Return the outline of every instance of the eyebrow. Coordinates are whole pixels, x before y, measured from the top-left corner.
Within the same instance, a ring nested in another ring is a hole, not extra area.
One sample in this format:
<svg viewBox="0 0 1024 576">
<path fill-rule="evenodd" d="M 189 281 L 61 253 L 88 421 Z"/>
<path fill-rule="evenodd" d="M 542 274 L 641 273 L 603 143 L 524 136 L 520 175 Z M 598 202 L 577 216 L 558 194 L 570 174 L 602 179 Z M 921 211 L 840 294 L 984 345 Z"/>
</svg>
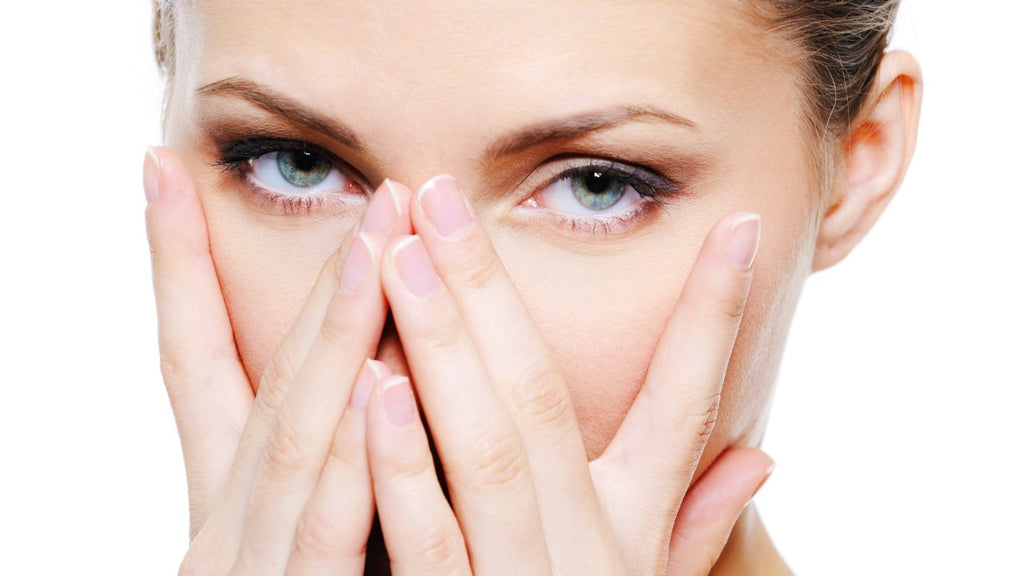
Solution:
<svg viewBox="0 0 1024 576">
<path fill-rule="evenodd" d="M 581 113 L 566 117 L 540 122 L 500 138 L 487 147 L 486 157 L 492 160 L 511 155 L 548 143 L 575 139 L 590 133 L 610 129 L 629 122 L 655 120 L 695 130 L 700 130 L 692 120 L 656 107 L 628 105 Z M 364 147 L 354 131 L 346 125 L 299 102 L 253 81 L 235 76 L 209 83 L 197 89 L 196 96 L 230 96 L 244 99 L 269 112 L 315 130 L 356 151 L 363 151 Z"/>
<path fill-rule="evenodd" d="M 617 106 L 602 110 L 582 113 L 563 118 L 545 121 L 527 127 L 508 136 L 502 137 L 488 147 L 487 156 L 492 159 L 514 154 L 543 144 L 574 139 L 590 133 L 610 129 L 629 122 L 655 120 L 699 131 L 697 125 L 689 119 L 658 108 L 646 106 Z"/>
<path fill-rule="evenodd" d="M 231 77 L 204 85 L 195 91 L 197 96 L 231 96 L 241 98 L 271 113 L 318 131 L 347 147 L 361 152 L 364 148 L 353 129 L 295 100 L 250 80 L 239 77 Z"/>
</svg>

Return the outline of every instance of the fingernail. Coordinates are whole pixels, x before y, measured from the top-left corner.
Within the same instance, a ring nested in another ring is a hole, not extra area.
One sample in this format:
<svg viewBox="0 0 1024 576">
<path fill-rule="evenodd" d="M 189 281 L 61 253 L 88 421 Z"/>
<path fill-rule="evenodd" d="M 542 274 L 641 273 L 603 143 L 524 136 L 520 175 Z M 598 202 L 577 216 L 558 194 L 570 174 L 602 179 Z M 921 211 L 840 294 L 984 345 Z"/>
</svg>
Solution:
<svg viewBox="0 0 1024 576">
<path fill-rule="evenodd" d="M 400 210 L 397 196 L 388 179 L 374 192 L 363 218 L 360 229 L 361 233 L 375 233 L 384 236 L 390 235 L 394 229 Z"/>
<path fill-rule="evenodd" d="M 761 226 L 760 216 L 756 214 L 748 214 L 740 219 L 734 224 L 727 247 L 728 256 L 736 269 L 742 272 L 748 271 L 752 266 L 758 250 Z"/>
<path fill-rule="evenodd" d="M 343 267 L 339 289 L 348 292 L 355 292 L 363 285 L 373 266 L 374 260 L 373 250 L 364 234 L 359 234 L 353 243 Z"/>
<path fill-rule="evenodd" d="M 350 404 L 352 409 L 360 412 L 365 410 L 372 392 L 378 380 L 382 379 L 387 373 L 387 366 L 377 360 L 367 359 L 364 363 L 358 375 L 352 392 L 352 396 Z"/>
<path fill-rule="evenodd" d="M 381 394 L 385 412 L 390 422 L 397 427 L 406 427 L 415 420 L 415 403 L 408 377 L 395 375 L 390 377 L 381 383 Z"/>
<path fill-rule="evenodd" d="M 449 239 L 459 239 L 469 227 L 472 221 L 472 217 L 464 199 L 454 179 L 446 174 L 431 179 L 419 190 L 418 199 L 428 220 L 442 237 Z"/>
<path fill-rule="evenodd" d="M 750 504 L 754 499 L 761 489 L 766 483 L 773 473 L 776 465 L 774 461 L 770 461 L 770 462 L 765 471 L 763 477 L 761 481 L 752 493 L 745 506 Z"/>
<path fill-rule="evenodd" d="M 413 295 L 423 298 L 433 293 L 440 285 L 440 279 L 435 271 L 423 246 L 422 242 L 418 236 L 411 236 L 401 240 L 395 250 L 395 258 L 397 271 L 404 284 Z"/>
<path fill-rule="evenodd" d="M 147 151 L 144 163 L 143 183 L 147 204 L 151 203 L 159 195 L 160 181 L 160 160 L 153 147 L 149 147 Z"/>
</svg>

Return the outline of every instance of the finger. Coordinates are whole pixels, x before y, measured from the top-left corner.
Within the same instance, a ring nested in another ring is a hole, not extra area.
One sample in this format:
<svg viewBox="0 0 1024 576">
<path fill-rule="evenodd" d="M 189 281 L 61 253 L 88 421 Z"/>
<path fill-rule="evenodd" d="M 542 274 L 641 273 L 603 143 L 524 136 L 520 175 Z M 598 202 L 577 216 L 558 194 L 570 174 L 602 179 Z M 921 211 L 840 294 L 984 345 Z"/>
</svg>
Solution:
<svg viewBox="0 0 1024 576">
<path fill-rule="evenodd" d="M 397 576 L 409 574 L 471 574 L 465 542 L 458 523 L 441 489 L 425 432 L 408 379 L 402 376 L 393 376 L 380 382 L 372 394 L 367 412 L 367 443 L 374 491 L 382 530 L 391 564 L 391 572 Z"/>
<path fill-rule="evenodd" d="M 490 242 L 453 178 L 441 175 L 425 183 L 410 206 L 410 216 L 438 272 L 455 301 L 491 381 L 513 419 L 524 441 L 551 559 L 555 565 L 585 573 L 612 565 L 613 560 L 594 551 L 612 551 L 610 533 L 603 542 L 579 537 L 578 527 L 583 525 L 595 528 L 606 526 L 592 482 L 586 453 L 568 390 L 548 346 L 540 334 Z"/>
<path fill-rule="evenodd" d="M 350 397 L 354 381 L 364 362 L 376 349 L 384 322 L 386 308 L 379 282 L 380 253 L 388 238 L 378 234 L 361 231 L 344 260 L 344 265 L 335 267 L 332 283 L 335 287 L 325 317 L 305 359 L 296 373 L 277 411 L 258 458 L 247 510 L 246 527 L 237 566 L 245 571 L 270 569 L 275 572 L 285 567 L 299 517 L 317 483 L 336 429 Z M 371 201 L 367 214 L 371 214 L 394 202 L 388 194 L 377 194 Z"/>
<path fill-rule="evenodd" d="M 363 574 L 367 542 L 373 521 L 374 505 L 366 446 L 366 408 L 372 391 L 378 382 L 392 374 L 386 364 L 368 359 L 358 374 L 347 409 L 336 430 L 328 457 L 321 473 L 319 481 L 300 518 L 286 574 Z"/>
<path fill-rule="evenodd" d="M 670 545 L 668 574 L 675 576 L 693 575 L 702 576 L 707 575 L 717 561 L 731 534 L 734 525 L 746 506 L 765 483 L 774 469 L 774 463 L 770 457 L 759 449 L 750 447 L 736 447 L 723 452 L 688 491 L 676 519 Z"/>
<path fill-rule="evenodd" d="M 715 423 L 722 386 L 750 287 L 753 261 L 760 236 L 760 218 L 755 214 L 735 213 L 722 219 L 709 233 L 686 282 L 681 299 L 669 322 L 652 359 L 645 382 L 617 434 L 602 457 L 593 463 L 595 482 L 621 494 L 617 501 L 628 504 L 611 511 L 613 520 L 628 534 L 649 534 L 661 542 L 669 534 L 682 498 L 696 468 Z"/>
<path fill-rule="evenodd" d="M 325 264 L 299 314 L 262 374 L 253 410 L 244 432 L 228 483 L 229 493 L 247 495 L 267 439 L 274 425 L 276 414 L 298 371 L 308 355 L 323 325 L 328 307 L 337 291 L 340 275 L 352 246 L 360 232 L 373 240 L 406 233 L 410 230 L 407 208 L 411 193 L 405 186 L 386 180 L 376 191 L 371 201 L 358 226 L 353 228 Z M 229 517 L 222 520 L 225 524 L 238 525 L 244 518 L 245 506 L 226 506 L 223 514 Z M 378 255 L 382 247 L 382 239 L 377 248 Z"/>
<path fill-rule="evenodd" d="M 190 534 L 194 536 L 209 514 L 214 500 L 222 491 L 244 426 L 253 402 L 253 394 L 236 350 L 233 334 L 211 255 L 205 218 L 192 179 L 176 154 L 170 148 L 152 148 L 147 153 L 144 166 L 144 179 L 148 201 L 146 213 L 147 229 L 151 252 L 158 321 L 161 369 L 175 418 L 182 447 L 188 482 L 190 515 Z"/>
<path fill-rule="evenodd" d="M 446 475 L 455 512 L 467 543 L 474 572 L 495 573 L 539 573 L 547 569 L 548 561 L 536 500 L 521 437 L 489 380 L 451 295 L 441 282 L 418 236 L 397 239 L 389 248 L 382 269 L 382 280 L 411 370 Z"/>
</svg>

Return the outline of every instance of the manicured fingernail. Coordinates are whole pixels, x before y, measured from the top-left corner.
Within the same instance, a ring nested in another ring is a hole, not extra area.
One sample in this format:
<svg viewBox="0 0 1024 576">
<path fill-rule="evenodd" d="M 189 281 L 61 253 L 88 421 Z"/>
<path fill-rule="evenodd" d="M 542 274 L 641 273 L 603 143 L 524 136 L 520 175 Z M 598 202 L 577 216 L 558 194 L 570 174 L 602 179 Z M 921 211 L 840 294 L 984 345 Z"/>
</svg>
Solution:
<svg viewBox="0 0 1024 576">
<path fill-rule="evenodd" d="M 360 229 L 361 233 L 375 233 L 384 236 L 390 235 L 394 229 L 400 210 L 397 196 L 388 179 L 376 190 L 371 199 L 363 218 Z"/>
<path fill-rule="evenodd" d="M 364 234 L 359 234 L 353 243 L 343 267 L 339 289 L 348 292 L 356 292 L 364 283 L 373 267 L 374 259 L 373 250 Z"/>
<path fill-rule="evenodd" d="M 418 199 L 428 219 L 438 233 L 442 237 L 450 239 L 459 239 L 469 227 L 472 221 L 472 216 L 460 191 L 454 179 L 450 176 L 442 175 L 431 179 L 419 190 Z"/>
<path fill-rule="evenodd" d="M 761 223 L 760 216 L 756 214 L 748 214 L 737 221 L 733 226 L 730 238 L 727 247 L 728 256 L 736 269 L 742 272 L 748 271 L 752 266 L 757 253 L 760 239 Z"/>
<path fill-rule="evenodd" d="M 422 242 L 418 236 L 410 236 L 400 241 L 395 250 L 396 267 L 399 275 L 409 291 L 414 295 L 421 298 L 429 296 L 440 286 L 440 280 L 423 246 Z"/>
<path fill-rule="evenodd" d="M 763 477 L 761 481 L 755 489 L 748 500 L 747 505 L 749 505 L 753 500 L 774 472 L 776 466 L 774 461 L 771 461 L 765 470 Z"/>
<path fill-rule="evenodd" d="M 143 183 L 147 204 L 152 202 L 159 194 L 160 182 L 160 161 L 153 147 L 149 147 L 146 154 L 144 165 Z"/>
<path fill-rule="evenodd" d="M 386 365 L 381 362 L 371 359 L 367 359 L 360 370 L 353 388 L 350 405 L 353 410 L 360 411 L 365 410 L 372 392 L 377 382 L 383 378 L 388 372 Z"/>
<path fill-rule="evenodd" d="M 386 415 L 392 424 L 399 427 L 406 427 L 415 420 L 416 412 L 415 403 L 408 377 L 395 375 L 390 377 L 381 383 L 381 394 Z"/>
</svg>

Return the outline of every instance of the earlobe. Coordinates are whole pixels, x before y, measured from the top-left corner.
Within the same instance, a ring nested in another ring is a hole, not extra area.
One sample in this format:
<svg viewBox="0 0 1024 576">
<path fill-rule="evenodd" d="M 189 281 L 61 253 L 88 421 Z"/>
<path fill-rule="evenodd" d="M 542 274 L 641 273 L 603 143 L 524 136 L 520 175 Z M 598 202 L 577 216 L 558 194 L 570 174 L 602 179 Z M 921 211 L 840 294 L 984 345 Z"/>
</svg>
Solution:
<svg viewBox="0 0 1024 576">
<path fill-rule="evenodd" d="M 881 63 L 876 81 L 863 109 L 852 125 L 843 148 L 842 168 L 834 183 L 828 204 L 820 225 L 813 267 L 814 271 L 826 269 L 845 258 L 873 226 L 901 184 L 915 149 L 922 97 L 923 80 L 920 66 L 914 57 L 902 50 L 886 54 Z"/>
</svg>

